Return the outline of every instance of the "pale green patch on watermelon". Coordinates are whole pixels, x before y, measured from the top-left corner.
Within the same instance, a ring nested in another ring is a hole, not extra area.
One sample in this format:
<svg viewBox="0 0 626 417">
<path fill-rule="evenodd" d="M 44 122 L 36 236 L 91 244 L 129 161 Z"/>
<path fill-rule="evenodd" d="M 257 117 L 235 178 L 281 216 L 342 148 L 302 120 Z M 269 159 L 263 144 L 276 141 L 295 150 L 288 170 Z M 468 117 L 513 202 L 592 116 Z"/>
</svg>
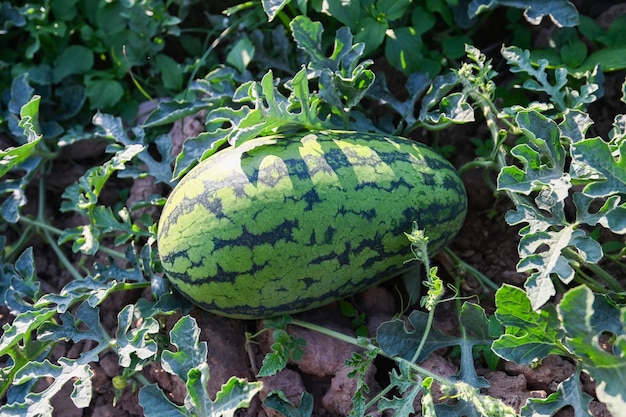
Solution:
<svg viewBox="0 0 626 417">
<path fill-rule="evenodd" d="M 406 260 L 411 259 L 410 243 L 403 232 L 410 232 L 415 220 L 429 238 L 429 252 L 434 254 L 448 244 L 462 225 L 467 207 L 465 190 L 459 176 L 449 162 L 426 146 L 401 138 L 383 135 L 333 131 L 281 137 L 255 139 L 214 154 L 187 174 L 169 196 L 159 224 L 158 247 L 164 270 L 175 287 L 196 304 L 218 314 L 239 318 L 258 318 L 310 309 L 347 296 L 399 274 L 407 268 Z"/>
</svg>

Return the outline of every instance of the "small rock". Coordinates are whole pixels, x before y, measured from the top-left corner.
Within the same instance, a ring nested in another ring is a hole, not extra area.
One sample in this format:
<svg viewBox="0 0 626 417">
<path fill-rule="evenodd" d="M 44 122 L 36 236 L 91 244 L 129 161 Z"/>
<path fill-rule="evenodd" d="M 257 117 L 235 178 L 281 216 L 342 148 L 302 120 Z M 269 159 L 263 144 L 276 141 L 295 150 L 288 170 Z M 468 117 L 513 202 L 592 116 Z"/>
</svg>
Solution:
<svg viewBox="0 0 626 417">
<path fill-rule="evenodd" d="M 370 288 L 358 294 L 356 297 L 360 310 L 368 316 L 372 315 L 383 314 L 391 316 L 396 312 L 395 300 L 392 294 L 383 287 L 378 286 Z"/>
<path fill-rule="evenodd" d="M 303 357 L 296 364 L 302 372 L 322 378 L 334 376 L 337 371 L 345 362 L 357 348 L 350 344 L 329 336 L 304 328 L 295 326 L 289 330 L 293 337 L 297 338 L 299 337 L 305 340 L 306 344 Z M 346 334 L 354 336 L 354 332 L 351 328 L 341 327 L 331 322 L 322 324 L 324 327 Z"/>
<path fill-rule="evenodd" d="M 231 319 L 197 311 L 201 314 L 194 315 L 202 332 L 201 339 L 207 341 L 208 347 L 208 362 L 211 376 L 208 383 L 209 392 L 212 399 L 231 376 L 235 376 L 252 380 L 252 375 L 249 368 L 249 359 L 246 353 L 245 322 L 240 320 Z"/>
<path fill-rule="evenodd" d="M 487 373 L 485 376 L 489 381 L 490 385 L 486 392 L 487 394 L 500 399 L 506 404 L 512 407 L 518 412 L 525 403 L 529 395 L 526 378 L 522 373 L 514 376 L 510 376 L 501 371 Z"/>
<path fill-rule="evenodd" d="M 259 395 L 263 402 L 272 390 L 281 390 L 293 405 L 297 407 L 299 403 L 302 393 L 306 391 L 306 388 L 299 373 L 295 371 L 286 368 L 272 376 L 262 378 L 263 388 Z M 282 417 L 281 413 L 267 406 L 263 405 L 263 409 L 268 417 Z"/>
<path fill-rule="evenodd" d="M 349 415 L 353 407 L 353 403 L 352 399 L 357 389 L 357 379 L 347 376 L 353 369 L 344 365 L 336 373 L 332 379 L 330 388 L 324 396 L 322 402 L 324 409 L 330 413 L 342 415 Z M 370 366 L 366 372 L 365 376 L 367 385 L 370 389 L 368 395 L 373 397 L 381 390 L 374 378 L 376 371 L 375 366 Z"/>
<path fill-rule="evenodd" d="M 558 384 L 571 376 L 575 370 L 575 365 L 557 355 L 551 355 L 543 359 L 540 365 L 533 369 L 528 365 L 520 365 L 510 362 L 505 362 L 505 370 L 507 374 L 512 375 L 523 374 L 527 381 L 528 388 L 534 390 L 544 390 L 548 392 L 554 392 L 557 388 Z"/>
<path fill-rule="evenodd" d="M 367 316 L 367 324 L 366 324 L 368 331 L 369 336 L 375 336 L 380 325 L 385 322 L 393 320 L 393 315 L 389 315 L 382 313 L 376 314 Z"/>
</svg>

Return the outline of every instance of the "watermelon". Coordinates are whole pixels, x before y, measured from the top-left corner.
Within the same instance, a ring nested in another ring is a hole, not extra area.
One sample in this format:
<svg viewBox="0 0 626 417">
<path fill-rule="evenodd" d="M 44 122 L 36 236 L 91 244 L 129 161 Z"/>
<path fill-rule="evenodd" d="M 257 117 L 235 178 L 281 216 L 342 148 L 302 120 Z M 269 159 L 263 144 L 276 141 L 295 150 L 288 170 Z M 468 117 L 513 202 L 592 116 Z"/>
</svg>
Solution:
<svg viewBox="0 0 626 417">
<path fill-rule="evenodd" d="M 164 271 L 174 287 L 195 304 L 211 312 L 232 318 L 253 319 L 307 310 L 353 294 L 406 271 L 413 256 L 405 232 L 411 232 L 414 221 L 426 233 L 431 256 L 445 247 L 453 238 L 462 225 L 467 209 L 466 193 L 461 179 L 449 162 L 427 146 L 403 138 L 379 134 L 336 131 L 321 131 L 249 140 L 238 146 L 224 149 L 204 160 L 186 174 L 169 195 L 158 224 L 158 250 Z"/>
</svg>

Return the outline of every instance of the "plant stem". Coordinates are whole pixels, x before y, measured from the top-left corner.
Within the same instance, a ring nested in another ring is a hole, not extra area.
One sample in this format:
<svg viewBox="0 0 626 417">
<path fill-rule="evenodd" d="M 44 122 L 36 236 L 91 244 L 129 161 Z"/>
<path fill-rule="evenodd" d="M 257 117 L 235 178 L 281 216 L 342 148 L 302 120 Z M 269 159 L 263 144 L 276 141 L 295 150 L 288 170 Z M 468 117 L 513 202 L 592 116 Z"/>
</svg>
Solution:
<svg viewBox="0 0 626 417">
<path fill-rule="evenodd" d="M 44 176 L 39 180 L 38 207 L 37 220 L 30 224 L 35 225 L 40 228 L 43 236 L 57 256 L 59 260 L 63 265 L 75 279 L 82 279 L 82 275 L 77 270 L 65 255 L 54 239 L 50 236 L 49 229 L 43 226 L 48 226 L 43 219 L 44 219 L 45 205 L 45 187 Z M 25 216 L 23 220 L 27 219 Z"/>
<path fill-rule="evenodd" d="M 290 323 L 337 339 L 353 345 L 367 349 L 372 349 L 376 351 L 378 355 L 385 357 L 399 363 L 403 363 L 407 365 L 415 371 L 424 376 L 429 377 L 438 382 L 443 384 L 454 385 L 454 381 L 448 379 L 434 373 L 406 359 L 395 356 L 389 355 L 373 344 L 369 343 L 365 345 L 358 339 L 341 333 L 318 325 L 297 319 L 293 319 Z"/>
<path fill-rule="evenodd" d="M 436 304 L 431 306 L 430 307 L 427 302 L 426 308 L 428 309 L 428 313 L 427 322 L 419 344 L 411 360 L 411 363 L 415 363 L 419 357 L 422 351 L 433 323 Z M 426 242 L 424 242 L 423 246 L 423 250 L 425 253 L 424 259 L 422 261 L 427 272 L 427 276 L 430 284 L 432 282 L 432 278 L 430 272 L 430 260 L 428 256 Z M 436 303 L 440 303 L 441 295 L 438 295 L 436 299 Z M 429 290 L 427 293 L 426 297 L 430 297 L 430 292 L 431 286 L 428 286 Z"/>
<path fill-rule="evenodd" d="M 45 222 L 44 220 L 34 219 L 25 216 L 21 216 L 20 220 L 27 224 L 34 226 L 42 231 L 42 233 L 46 231 L 60 236 L 63 232 L 63 231 Z M 126 259 L 125 255 L 113 249 L 100 245 L 98 249 L 103 252 L 109 255 L 122 259 Z"/>
<path fill-rule="evenodd" d="M 42 234 L 59 259 L 59 260 L 63 265 L 70 273 L 74 278 L 79 280 L 83 278 L 83 277 L 75 268 L 69 260 L 62 251 L 54 239 L 50 235 L 48 230 L 42 230 Z"/>
<path fill-rule="evenodd" d="M 615 277 L 605 271 L 598 265 L 584 262 L 581 258 L 577 252 L 570 248 L 565 248 L 562 252 L 566 255 L 571 259 L 575 259 L 578 265 L 572 265 L 580 272 L 580 263 L 586 267 L 591 270 L 594 274 L 602 279 L 608 286 L 612 291 L 620 292 L 625 291 Z M 600 286 L 600 284 L 596 282 L 597 285 Z M 590 276 L 589 279 L 593 279 Z"/>
<path fill-rule="evenodd" d="M 471 169 L 478 168 L 494 169 L 498 167 L 496 163 L 492 160 L 476 159 L 465 164 L 460 167 L 457 171 L 461 176 L 467 171 Z"/>
<path fill-rule="evenodd" d="M 448 248 L 444 249 L 444 250 L 447 255 L 451 257 L 456 264 L 462 269 L 468 272 L 477 279 L 482 286 L 488 287 L 495 291 L 497 291 L 500 287 L 496 284 L 489 278 L 473 267 L 465 262 L 452 251 Z"/>
</svg>

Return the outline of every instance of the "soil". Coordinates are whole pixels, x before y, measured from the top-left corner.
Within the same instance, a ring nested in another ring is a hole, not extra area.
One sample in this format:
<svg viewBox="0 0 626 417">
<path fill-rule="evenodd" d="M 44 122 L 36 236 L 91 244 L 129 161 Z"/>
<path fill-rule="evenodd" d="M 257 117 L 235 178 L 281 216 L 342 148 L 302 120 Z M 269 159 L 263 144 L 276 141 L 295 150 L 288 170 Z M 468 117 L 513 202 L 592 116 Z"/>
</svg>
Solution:
<svg viewBox="0 0 626 417">
<path fill-rule="evenodd" d="M 355 389 L 355 380 L 348 377 L 350 369 L 344 364 L 354 350 L 353 346 L 306 329 L 292 327 L 290 333 L 306 340 L 306 350 L 301 360 L 289 363 L 286 369 L 272 377 L 262 378 L 264 388 L 248 409 L 237 411 L 240 416 L 278 416 L 276 412 L 263 406 L 261 400 L 272 390 L 280 388 L 295 405 L 304 391 L 313 393 L 315 401 L 314 417 L 348 415 L 352 405 L 351 399 Z M 451 246 L 452 250 L 466 262 L 499 284 L 504 283 L 522 285 L 526 277 L 516 271 L 518 235 L 516 229 L 505 224 L 504 215 L 511 207 L 507 199 L 496 196 L 485 180 L 485 174 L 495 182 L 494 174 L 475 169 L 467 172 L 463 177 L 469 196 L 469 212 L 464 226 Z M 232 375 L 254 380 L 265 354 L 270 351 L 269 332 L 263 333 L 256 344 L 247 344 L 245 335 L 259 330 L 262 322 L 246 321 L 220 318 L 197 309 L 192 312 L 202 330 L 202 339 L 208 343 L 210 373 L 209 390 L 212 397 Z M 484 392 L 501 399 L 518 410 L 528 398 L 544 398 L 555 391 L 558 384 L 574 372 L 574 364 L 559 356 L 550 356 L 535 368 L 502 362 L 494 371 L 478 361 L 478 373 L 489 381 L 490 387 Z M 70 400 L 72 387 L 69 383 L 54 401 L 55 415 L 66 417 L 92 416 L 97 417 L 127 417 L 144 416 L 138 401 L 138 391 L 129 385 L 117 401 L 111 379 L 121 373 L 116 356 L 109 352 L 104 354 L 98 363 L 92 364 L 94 397 L 88 409 L 77 409 Z M 61 229 L 82 224 L 82 218 L 58 214 L 59 197 L 63 189 L 76 180 L 93 161 L 104 157 L 104 148 L 80 142 L 65 149 L 52 183 L 49 216 L 56 216 L 55 225 Z M 392 318 L 400 309 L 403 302 L 397 294 L 403 290 L 401 279 L 395 279 L 355 295 L 351 300 L 360 312 L 365 314 L 369 334 L 374 335 L 379 324 Z M 49 292 L 57 292 L 72 279 L 56 262 L 56 257 L 43 241 L 33 241 L 36 257 L 36 265 L 44 289 Z M 489 137 L 479 123 L 446 130 L 439 139 L 440 144 L 453 144 L 457 149 L 451 160 L 458 167 L 474 156 L 473 149 L 468 141 L 459 141 L 454 138 Z M 298 318 L 351 335 L 356 333 L 350 321 L 340 313 L 336 302 L 321 308 L 300 314 Z M 110 297 L 101 309 L 103 326 L 113 335 L 117 322 L 117 314 L 125 305 L 135 303 L 138 298 L 151 296 L 146 292 L 122 292 Z M 185 389 L 181 381 L 154 364 L 142 371 L 149 381 L 158 383 L 174 402 L 183 403 Z M 607 96 L 590 110 L 600 134 L 606 135 L 616 111 L 612 106 L 619 102 L 619 88 L 606 88 Z M 444 377 L 459 373 L 459 361 L 449 348 L 434 352 L 421 366 Z M 489 314 L 493 312 L 493 294 L 470 276 L 461 276 L 461 296 L 475 299 Z M 198 133 L 203 127 L 202 114 L 179 123 L 171 130 L 175 149 L 179 150 L 183 140 Z M 380 358 L 368 372 L 369 395 L 374 395 L 386 384 L 392 364 Z M 435 326 L 445 333 L 454 334 L 458 332 L 453 303 L 446 303 L 438 307 Z M 128 203 L 154 193 L 164 194 L 163 190 L 147 179 L 136 181 L 132 186 Z M 76 344 L 60 343 L 51 358 L 67 357 L 74 358 L 92 347 L 81 342 Z M 440 267 L 444 279 L 454 282 L 456 272 L 450 270 L 451 261 L 441 254 L 433 262 Z M 590 405 L 594 416 L 603 417 L 610 416 L 604 405 L 594 400 Z M 620 85 L 625 74 L 607 74 L 607 85 Z M 594 383 L 588 378 L 584 380 L 584 391 L 594 396 Z M 107 186 L 111 202 L 118 198 L 114 183 Z M 179 317 L 175 315 L 166 319 L 164 332 L 170 329 Z M 12 320 L 4 309 L 0 309 L 0 325 Z M 573 410 L 567 409 L 558 412 L 557 417 L 574 416 Z M 417 139 L 428 142 L 432 139 L 424 132 L 417 132 Z M 30 200 L 33 211 L 37 204 L 33 194 Z M 421 415 L 419 399 L 416 403 L 416 415 Z M 120 181 L 120 188 L 129 184 L 125 181 Z"/>
</svg>

